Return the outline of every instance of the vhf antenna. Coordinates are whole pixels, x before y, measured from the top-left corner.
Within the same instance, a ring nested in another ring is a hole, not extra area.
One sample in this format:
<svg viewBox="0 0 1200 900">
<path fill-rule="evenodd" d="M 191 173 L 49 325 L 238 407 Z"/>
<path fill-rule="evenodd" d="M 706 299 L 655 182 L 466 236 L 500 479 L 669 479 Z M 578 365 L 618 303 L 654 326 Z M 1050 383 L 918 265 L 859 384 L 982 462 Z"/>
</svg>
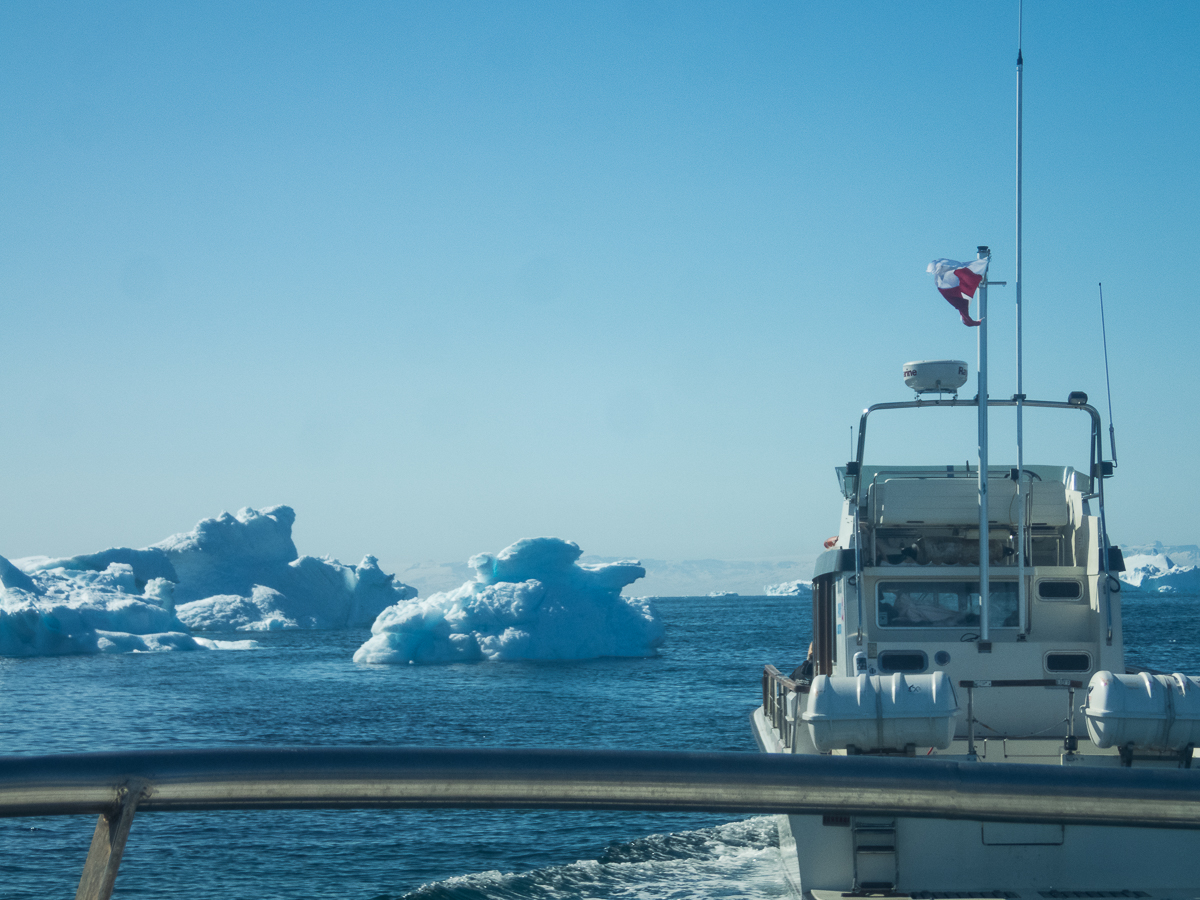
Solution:
<svg viewBox="0 0 1200 900">
<path fill-rule="evenodd" d="M 1102 283 L 1098 283 L 1099 288 L 1100 306 L 1105 365 L 1106 385 L 1108 401 L 1110 446 L 1113 466 L 1117 467 L 1117 454 L 1115 448 L 1115 432 L 1113 424 L 1111 393 L 1111 387 L 1109 377 L 1109 371 L 1103 298 Z"/>
</svg>

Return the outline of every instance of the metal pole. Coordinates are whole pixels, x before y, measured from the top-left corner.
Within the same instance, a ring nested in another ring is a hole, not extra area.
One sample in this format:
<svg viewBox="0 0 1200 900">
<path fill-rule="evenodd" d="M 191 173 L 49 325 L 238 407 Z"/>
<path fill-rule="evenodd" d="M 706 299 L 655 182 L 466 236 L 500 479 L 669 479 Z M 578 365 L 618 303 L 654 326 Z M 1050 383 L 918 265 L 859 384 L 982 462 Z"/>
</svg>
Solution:
<svg viewBox="0 0 1200 900">
<path fill-rule="evenodd" d="M 975 721 L 973 713 L 973 687 L 967 686 L 967 725 L 968 747 L 968 758 L 974 761 L 977 759 L 976 748 L 974 738 L 974 725 Z"/>
<path fill-rule="evenodd" d="M 1098 283 L 1099 293 L 1103 344 L 1106 378 L 1106 388 L 1108 401 L 1110 448 L 1114 469 L 1117 465 L 1117 456 L 1115 448 L 1115 430 L 1113 422 L 1111 395 L 1111 387 L 1109 375 L 1109 367 L 1107 353 L 1107 347 L 1105 317 L 1103 300 L 1102 283 Z"/>
<path fill-rule="evenodd" d="M 918 760 L 795 754 L 556 750 L 521 748 L 284 747 L 146 751 L 0 758 L 0 816 L 74 815 L 114 811 L 135 779 L 146 779 L 137 817 L 188 810 L 405 808 L 586 809 L 909 816 L 978 821 L 1038 822 L 1133 827 L 1200 829 L 1200 777 L 1196 770 L 1046 766 L 999 763 L 985 765 L 932 758 Z"/>
<path fill-rule="evenodd" d="M 978 442 L 979 470 L 978 481 L 980 545 L 979 572 L 980 578 L 980 652 L 989 649 L 989 530 L 988 489 L 987 334 L 987 279 L 986 274 L 979 286 L 979 319 L 981 323 L 978 332 Z M 980 245 L 978 249 L 978 259 L 990 258 L 990 248 Z"/>
<path fill-rule="evenodd" d="M 136 808 L 147 785 L 142 781 L 135 781 L 118 790 L 119 802 L 115 809 L 100 813 L 76 894 L 76 900 L 108 900 L 111 896 Z"/>
<path fill-rule="evenodd" d="M 1028 632 L 1027 588 L 1025 578 L 1026 521 L 1023 458 L 1023 404 L 1022 331 L 1022 142 L 1023 62 L 1021 46 L 1021 3 L 1019 3 L 1017 73 L 1016 156 L 1016 232 L 1015 265 L 1016 351 L 1016 415 L 1017 471 L 1016 495 L 1018 519 L 1018 563 L 1019 638 L 1023 638 Z"/>
</svg>

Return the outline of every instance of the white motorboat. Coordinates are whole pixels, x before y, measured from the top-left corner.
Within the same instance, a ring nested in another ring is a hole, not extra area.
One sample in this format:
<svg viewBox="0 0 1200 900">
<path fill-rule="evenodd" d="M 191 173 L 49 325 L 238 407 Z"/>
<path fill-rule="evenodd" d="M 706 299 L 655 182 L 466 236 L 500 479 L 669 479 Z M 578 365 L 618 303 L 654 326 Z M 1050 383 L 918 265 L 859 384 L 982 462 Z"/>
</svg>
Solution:
<svg viewBox="0 0 1200 900">
<path fill-rule="evenodd" d="M 1194 746 L 1200 743 L 1200 678 L 1137 669 L 1124 659 L 1121 616 L 1121 554 L 1108 540 L 1103 486 L 1116 467 L 1115 436 L 1109 423 L 1110 458 L 1105 459 L 1100 415 L 1081 391 L 1061 401 L 1030 401 L 1023 392 L 1021 355 L 1022 61 L 1018 20 L 1016 137 L 1016 392 L 1007 400 L 990 399 L 987 382 L 987 284 L 988 247 L 970 264 L 938 259 L 930 265 L 940 292 L 978 334 L 978 391 L 972 400 L 957 399 L 968 373 L 962 360 L 938 360 L 904 364 L 904 380 L 917 399 L 873 405 L 861 414 L 854 458 L 837 470 L 843 499 L 839 530 L 817 562 L 813 583 L 813 632 L 808 661 L 788 678 L 769 665 L 763 675 L 763 705 L 751 715 L 755 739 L 763 752 L 895 758 L 873 765 L 899 778 L 874 794 L 865 786 L 829 814 L 784 815 L 780 822 L 780 843 L 788 879 L 805 898 L 881 895 L 913 898 L 1200 897 L 1200 823 L 1183 810 L 1182 798 L 1195 788 Z M 886 411 L 919 418 L 925 435 L 933 418 L 965 406 L 978 412 L 978 463 L 959 465 L 945 457 L 945 444 L 918 465 L 890 465 L 867 445 L 868 421 Z M 1084 417 L 1086 442 L 1073 449 L 1059 441 L 1065 456 L 1056 464 L 1024 464 L 1023 415 L 1028 407 L 1045 417 Z M 1178 807 L 1177 814 L 1135 819 L 1100 807 L 1072 810 L 1068 786 L 1099 785 L 1116 810 L 1129 801 Z M 1015 407 L 1015 461 L 999 468 L 989 463 L 988 407 Z M 939 759 L 936 811 L 903 789 L 906 771 L 914 784 L 932 773 L 930 757 Z M 982 804 L 970 802 L 972 778 L 1002 785 Z M 847 771 L 866 773 L 864 763 L 846 762 Z M 967 311 L 978 288 L 978 319 Z"/>
<path fill-rule="evenodd" d="M 978 406 L 978 399 L 951 398 L 944 383 L 933 384 L 949 361 L 905 365 L 905 375 L 917 375 L 917 399 L 873 405 L 861 415 L 855 459 L 837 470 L 844 500 L 838 533 L 818 560 L 813 583 L 813 640 L 807 664 L 788 678 L 768 665 L 763 678 L 764 705 L 751 716 L 756 742 L 764 752 L 898 757 L 920 767 L 929 756 L 977 765 L 1016 764 L 1042 767 L 1189 768 L 1200 736 L 1200 678 L 1138 670 L 1125 663 L 1122 640 L 1119 550 L 1110 544 L 1105 527 L 1104 482 L 1114 469 L 1103 457 L 1101 417 L 1080 392 L 1063 401 L 1020 400 L 1047 415 L 1090 418 L 1090 446 L 1080 446 L 1081 466 L 1039 464 L 988 468 L 987 530 L 980 541 L 980 468 L 937 458 L 926 467 L 879 464 L 868 450 L 868 421 L 885 410 L 912 416 L 943 416 L 946 408 Z M 780 816 L 780 842 L 789 879 L 805 899 L 872 895 L 923 897 L 1200 897 L 1200 831 L 1064 823 L 828 815 Z M 1016 398 L 986 405 L 1015 406 Z"/>
</svg>

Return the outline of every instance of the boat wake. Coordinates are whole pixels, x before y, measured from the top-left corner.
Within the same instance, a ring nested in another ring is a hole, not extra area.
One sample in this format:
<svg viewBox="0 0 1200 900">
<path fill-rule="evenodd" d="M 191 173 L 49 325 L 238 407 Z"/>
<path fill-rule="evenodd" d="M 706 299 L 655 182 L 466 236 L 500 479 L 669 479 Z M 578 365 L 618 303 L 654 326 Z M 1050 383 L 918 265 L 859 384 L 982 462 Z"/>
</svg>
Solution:
<svg viewBox="0 0 1200 900">
<path fill-rule="evenodd" d="M 426 885 L 403 897 L 407 900 L 494 900 L 539 898 L 562 900 L 573 898 L 776 898 L 790 895 L 780 876 L 780 858 L 775 820 L 770 817 L 759 817 L 710 828 L 664 835 L 656 834 L 632 842 L 612 844 L 600 858 L 513 874 L 494 871 L 456 877 Z"/>
</svg>

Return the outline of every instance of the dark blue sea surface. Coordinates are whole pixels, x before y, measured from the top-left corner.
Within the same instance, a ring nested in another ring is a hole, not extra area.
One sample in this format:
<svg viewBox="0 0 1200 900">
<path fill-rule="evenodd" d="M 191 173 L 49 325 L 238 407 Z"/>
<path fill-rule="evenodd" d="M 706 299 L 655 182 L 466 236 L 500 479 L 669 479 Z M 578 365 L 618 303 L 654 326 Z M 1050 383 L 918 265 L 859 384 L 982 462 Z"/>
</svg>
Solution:
<svg viewBox="0 0 1200 900">
<path fill-rule="evenodd" d="M 1188 595 L 1170 594 L 1124 595 L 1122 601 L 1125 653 L 1127 662 L 1171 673 L 1180 672 L 1191 675 L 1200 675 L 1200 598 Z"/>
<path fill-rule="evenodd" d="M 0 660 L 0 755 L 152 748 L 284 745 L 528 746 L 533 747 L 755 751 L 747 716 L 759 702 L 763 663 L 789 671 L 805 657 L 812 609 L 805 598 L 662 598 L 654 603 L 667 628 L 666 642 L 657 658 L 546 662 L 492 662 L 430 666 L 363 666 L 350 659 L 369 633 L 297 631 L 208 637 L 259 640 L 257 650 Z M 130 835 L 114 896 L 227 898 L 656 897 L 782 896 L 773 819 L 734 821 L 718 815 L 590 812 L 436 810 L 138 814 Z M 91 816 L 0 820 L 0 898 L 72 897 L 95 823 Z"/>
<path fill-rule="evenodd" d="M 361 666 L 350 659 L 368 633 L 293 631 L 256 635 L 258 650 L 0 660 L 0 755 L 148 748 L 284 745 L 425 745 L 754 751 L 747 715 L 758 704 L 762 666 L 770 661 L 786 672 L 803 659 L 809 638 L 811 609 L 807 598 L 660 598 L 655 605 L 666 624 L 667 640 L 658 658 L 460 664 L 440 666 Z M 134 823 L 114 895 L 119 898 L 403 898 L 475 900 L 486 898 L 707 898 L 784 896 L 773 819 L 762 817 L 733 821 L 717 815 L 587 812 L 442 810 L 139 814 Z M 96 819 L 90 817 L 0 820 L 0 898 L 72 897 Z M 1200 598 L 1158 595 L 1124 597 L 1125 640 L 1129 661 L 1173 672 L 1200 673 Z"/>
</svg>

